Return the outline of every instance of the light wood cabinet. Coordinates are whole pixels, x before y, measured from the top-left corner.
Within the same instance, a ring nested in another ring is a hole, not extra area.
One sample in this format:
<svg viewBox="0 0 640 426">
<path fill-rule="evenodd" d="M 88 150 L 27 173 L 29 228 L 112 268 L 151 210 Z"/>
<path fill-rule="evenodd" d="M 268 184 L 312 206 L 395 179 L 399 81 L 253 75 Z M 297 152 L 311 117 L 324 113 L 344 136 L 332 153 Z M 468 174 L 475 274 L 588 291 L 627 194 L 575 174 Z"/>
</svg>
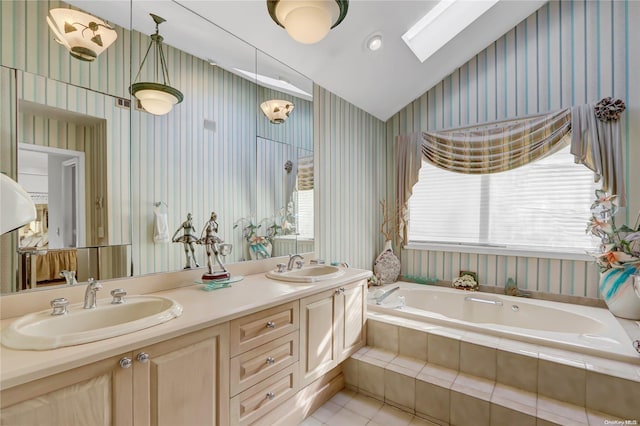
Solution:
<svg viewBox="0 0 640 426">
<path fill-rule="evenodd" d="M 344 286 L 301 299 L 300 304 L 301 317 L 300 322 L 301 335 L 300 362 L 302 386 L 306 386 L 336 366 L 365 344 L 366 290 L 366 280 L 361 280 Z"/>
<path fill-rule="evenodd" d="M 132 368 L 121 368 L 119 364 L 120 359 L 132 357 L 130 352 L 120 355 L 8 389 L 2 392 L 0 400 L 0 424 L 5 425 L 24 426 L 49 424 L 58 425 L 84 424 L 89 425 L 131 425 L 133 421 L 132 412 Z"/>
<path fill-rule="evenodd" d="M 282 405 L 304 416 L 302 404 L 307 407 L 314 395 L 329 391 L 306 387 L 327 373 L 365 344 L 366 280 L 359 280 L 346 285 L 244 316 L 223 324 L 173 338 L 99 361 L 4 390 L 0 396 L 0 425 L 70 424 L 133 426 L 216 425 L 239 425 L 260 424 L 265 415 Z M 333 370 L 332 387 L 341 383 Z"/>
<path fill-rule="evenodd" d="M 229 423 L 228 412 L 228 323 L 192 333 L 38 380 L 2 391 L 0 424 L 29 426 L 38 424 L 69 425 L 77 424 L 90 425 L 140 426 L 157 425 L 173 426 L 180 424 L 220 425 Z"/>
<path fill-rule="evenodd" d="M 135 358 L 133 372 L 133 410 L 134 426 L 211 425 L 221 425 L 228 424 L 228 410 L 229 388 L 228 376 L 229 364 L 228 339 L 228 324 L 224 324 L 142 348 L 134 353 Z M 144 362 L 144 354 L 148 355 L 148 360 Z"/>
</svg>

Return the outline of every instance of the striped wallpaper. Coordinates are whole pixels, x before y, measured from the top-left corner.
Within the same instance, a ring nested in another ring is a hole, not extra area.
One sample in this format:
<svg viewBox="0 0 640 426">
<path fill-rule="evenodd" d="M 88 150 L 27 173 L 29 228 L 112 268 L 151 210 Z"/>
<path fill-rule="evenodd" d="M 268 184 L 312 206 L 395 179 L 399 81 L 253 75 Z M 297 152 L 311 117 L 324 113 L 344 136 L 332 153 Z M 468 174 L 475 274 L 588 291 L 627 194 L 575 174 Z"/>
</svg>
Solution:
<svg viewBox="0 0 640 426">
<path fill-rule="evenodd" d="M 388 169 L 393 166 L 393 141 L 395 135 L 424 130 L 442 129 L 549 111 L 580 104 L 597 101 L 606 95 L 621 98 L 627 103 L 623 139 L 628 159 L 635 163 L 640 159 L 640 84 L 635 76 L 640 68 L 640 28 L 633 23 L 640 22 L 640 2 L 627 1 L 551 1 L 392 117 L 387 123 Z M 437 251 L 402 250 L 402 274 L 449 280 L 456 277 L 460 269 L 478 271 L 481 284 L 503 286 L 508 277 L 514 277 L 521 288 L 560 294 L 597 297 L 598 272 L 592 262 L 511 256 L 479 255 Z M 627 167 L 627 188 L 630 205 L 625 216 L 634 218 L 640 208 L 640 173 L 637 167 Z M 389 199 L 393 197 L 394 186 L 388 188 Z M 389 184 L 394 181 L 390 173 Z"/>
<path fill-rule="evenodd" d="M 371 269 L 373 261 L 384 245 L 379 229 L 382 219 L 378 201 L 385 197 L 387 165 L 385 159 L 385 127 L 383 122 L 354 106 L 320 86 L 314 85 L 314 104 L 315 222 L 316 252 L 319 257 L 327 261 L 348 261 L 352 267 Z"/>
</svg>

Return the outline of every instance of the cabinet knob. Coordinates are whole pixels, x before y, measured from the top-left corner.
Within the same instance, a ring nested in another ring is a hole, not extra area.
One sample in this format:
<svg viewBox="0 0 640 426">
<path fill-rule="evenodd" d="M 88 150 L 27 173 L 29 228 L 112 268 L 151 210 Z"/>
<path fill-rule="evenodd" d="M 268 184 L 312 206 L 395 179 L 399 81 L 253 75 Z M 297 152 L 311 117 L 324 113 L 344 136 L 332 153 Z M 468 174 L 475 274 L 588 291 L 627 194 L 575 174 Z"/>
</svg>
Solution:
<svg viewBox="0 0 640 426">
<path fill-rule="evenodd" d="M 119 364 L 121 368 L 129 368 L 132 366 L 132 362 L 131 358 L 127 357 L 122 357 L 124 358 L 120 359 Z"/>
<path fill-rule="evenodd" d="M 345 289 L 346 288 L 342 287 L 339 289 L 341 294 L 344 294 L 345 293 Z"/>
<path fill-rule="evenodd" d="M 340 295 L 341 293 L 340 294 L 340 289 L 336 289 L 334 293 L 336 294 L 334 295 Z"/>
<path fill-rule="evenodd" d="M 266 358 L 266 364 L 271 365 L 275 363 L 275 358 L 270 356 Z"/>
<path fill-rule="evenodd" d="M 271 321 L 269 321 L 266 323 L 266 327 L 272 329 L 274 329 L 276 326 L 275 322 Z"/>
<path fill-rule="evenodd" d="M 270 391 L 266 395 L 266 399 L 271 400 L 273 400 L 275 397 L 275 393 Z"/>
<path fill-rule="evenodd" d="M 138 353 L 136 357 L 137 361 L 141 362 L 142 363 L 146 363 L 149 361 L 150 357 L 148 353 L 142 352 L 140 353 Z"/>
</svg>

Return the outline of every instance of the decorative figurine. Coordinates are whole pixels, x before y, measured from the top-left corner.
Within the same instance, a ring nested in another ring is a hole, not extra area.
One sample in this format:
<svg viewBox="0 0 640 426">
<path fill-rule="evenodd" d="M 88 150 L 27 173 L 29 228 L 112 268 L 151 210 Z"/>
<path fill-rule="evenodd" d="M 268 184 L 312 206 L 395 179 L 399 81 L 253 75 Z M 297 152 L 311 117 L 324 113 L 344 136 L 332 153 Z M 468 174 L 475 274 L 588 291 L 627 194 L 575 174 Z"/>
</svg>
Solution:
<svg viewBox="0 0 640 426">
<path fill-rule="evenodd" d="M 230 274 L 223 265 L 220 258 L 221 250 L 221 245 L 225 246 L 222 239 L 217 236 L 218 229 L 217 216 L 215 212 L 211 212 L 210 220 L 206 222 L 201 234 L 201 237 L 198 241 L 199 244 L 205 245 L 206 250 L 208 271 L 202 277 L 203 280 L 216 280 L 229 278 Z M 212 256 L 215 256 L 215 259 L 222 270 L 220 271 L 214 271 Z"/>
<path fill-rule="evenodd" d="M 191 260 L 192 258 L 196 268 L 199 266 L 195 256 L 195 252 L 194 243 L 198 242 L 195 232 L 196 230 L 192 223 L 192 214 L 188 212 L 186 219 L 175 232 L 172 238 L 173 242 L 183 243 L 186 259 L 186 265 L 184 269 L 191 269 Z M 180 231 L 183 231 L 183 235 L 177 236 Z"/>
</svg>

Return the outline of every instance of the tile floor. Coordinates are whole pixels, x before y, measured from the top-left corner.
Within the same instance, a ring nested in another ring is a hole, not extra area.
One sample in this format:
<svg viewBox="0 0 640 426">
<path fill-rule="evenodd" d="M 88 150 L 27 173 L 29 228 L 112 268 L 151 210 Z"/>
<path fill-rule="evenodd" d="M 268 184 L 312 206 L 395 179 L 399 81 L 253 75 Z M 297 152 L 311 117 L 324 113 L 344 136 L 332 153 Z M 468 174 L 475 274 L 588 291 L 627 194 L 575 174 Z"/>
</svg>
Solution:
<svg viewBox="0 0 640 426">
<path fill-rule="evenodd" d="M 414 416 L 382 402 L 344 388 L 306 419 L 298 426 L 418 426 L 435 426 L 435 424 Z"/>
</svg>

